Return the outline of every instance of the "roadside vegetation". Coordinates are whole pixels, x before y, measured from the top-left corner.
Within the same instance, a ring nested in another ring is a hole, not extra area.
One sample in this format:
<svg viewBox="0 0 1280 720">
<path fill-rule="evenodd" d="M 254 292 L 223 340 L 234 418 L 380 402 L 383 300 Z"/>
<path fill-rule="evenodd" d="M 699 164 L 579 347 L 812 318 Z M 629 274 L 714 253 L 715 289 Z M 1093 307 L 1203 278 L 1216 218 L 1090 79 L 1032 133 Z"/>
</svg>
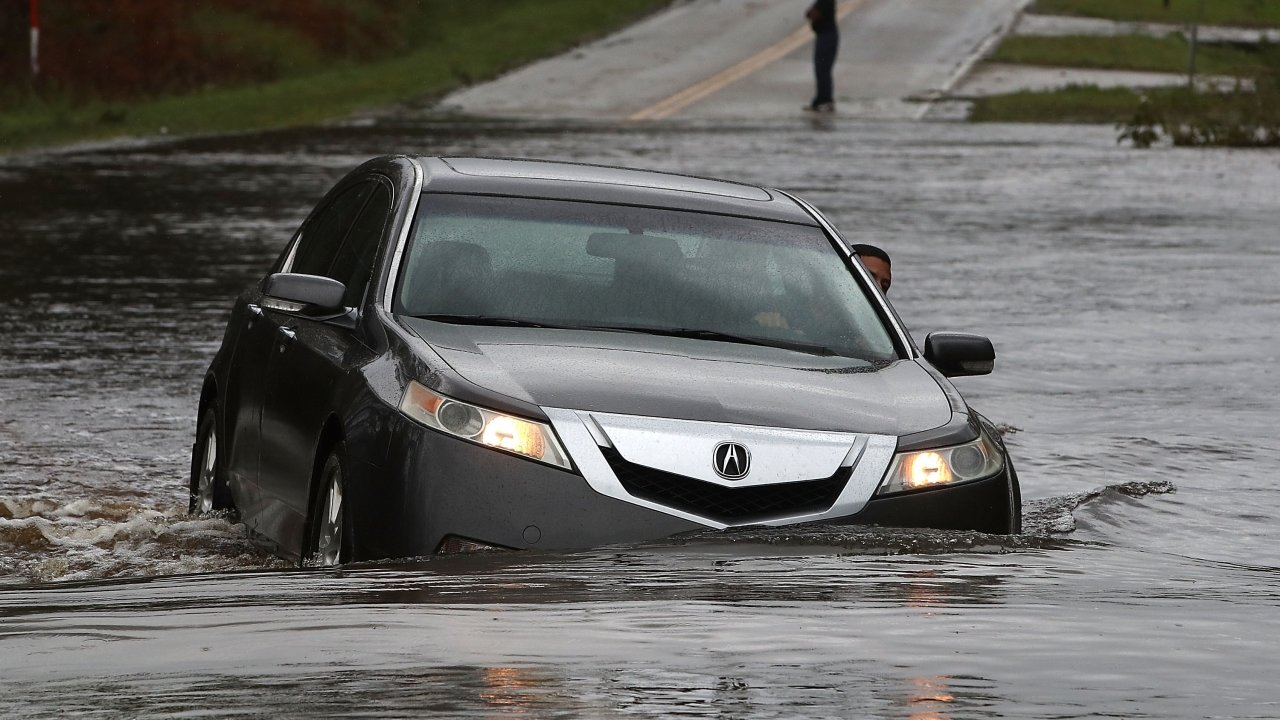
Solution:
<svg viewBox="0 0 1280 720">
<path fill-rule="evenodd" d="M 1143 90 L 1076 85 L 1054 90 L 1018 92 L 975 99 L 969 119 L 979 122 L 1067 122 L 1116 124 L 1120 140 L 1142 148 L 1166 140 L 1176 145 L 1280 146 L 1280 46 L 1272 43 L 1199 43 L 1195 53 L 1196 83 Z M 1191 47 L 1186 33 L 1176 32 L 1160 37 L 1145 35 L 1010 36 L 985 59 L 990 62 L 1066 68 L 1140 71 L 1187 74 Z M 1037 0 L 1031 12 L 1092 17 L 1110 20 L 1156 22 L 1176 24 L 1192 22 L 1203 5 L 1201 24 L 1255 28 L 1280 27 L 1280 2 L 1269 0 L 1170 0 L 1166 9 L 1163 0 Z"/>
<path fill-rule="evenodd" d="M 669 4 L 670 0 L 495 0 L 330 0 L 308 3 L 223 0 L 183 3 L 166 0 L 113 0 L 92 6 L 98 13 L 67 3 L 43 4 L 40 74 L 33 79 L 28 66 L 26 3 L 0 4 L 0 152 L 80 141 L 163 134 L 190 135 L 298 126 L 347 116 L 359 110 L 427 101 L 605 34 Z"/>
<path fill-rule="evenodd" d="M 1074 68 L 1113 69 L 1175 73 L 1186 73 L 1188 68 L 1189 43 L 1181 33 L 1161 37 L 1134 35 L 1107 36 L 1081 35 L 1051 37 L 1025 36 L 1010 36 L 986 59 L 991 62 Z M 1196 70 L 1198 74 L 1250 78 L 1280 69 L 1280 46 L 1261 44 L 1254 46 L 1231 44 L 1213 44 L 1201 42 L 1197 48 Z"/>
<path fill-rule="evenodd" d="M 1270 0 L 1169 0 L 1167 7 L 1162 0 L 1036 0 L 1027 11 L 1034 13 L 1088 17 L 1118 21 L 1185 24 L 1198 21 L 1200 24 L 1257 28 L 1280 27 L 1280 3 Z"/>
<path fill-rule="evenodd" d="M 996 95 L 976 99 L 969 116 L 972 122 L 1071 123 L 1120 123 L 1132 117 L 1140 102 L 1141 93 L 1128 88 L 1102 88 L 1092 85 L 1072 85 L 1058 90 L 1048 91 L 1026 91 Z M 1158 92 L 1171 92 L 1168 88 Z"/>
</svg>

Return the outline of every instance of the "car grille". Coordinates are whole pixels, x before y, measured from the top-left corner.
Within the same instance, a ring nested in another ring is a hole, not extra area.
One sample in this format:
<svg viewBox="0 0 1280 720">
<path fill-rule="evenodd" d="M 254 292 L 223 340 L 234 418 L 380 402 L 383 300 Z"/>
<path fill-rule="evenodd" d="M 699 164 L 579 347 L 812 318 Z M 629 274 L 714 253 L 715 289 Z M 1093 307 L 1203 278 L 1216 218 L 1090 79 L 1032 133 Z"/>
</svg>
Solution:
<svg viewBox="0 0 1280 720">
<path fill-rule="evenodd" d="M 830 478 L 749 487 L 731 488 L 635 464 L 625 460 L 613 447 L 600 447 L 601 451 L 626 491 L 632 496 L 723 523 L 741 524 L 825 511 L 831 507 L 840 495 L 852 473 L 852 467 L 842 467 Z"/>
</svg>

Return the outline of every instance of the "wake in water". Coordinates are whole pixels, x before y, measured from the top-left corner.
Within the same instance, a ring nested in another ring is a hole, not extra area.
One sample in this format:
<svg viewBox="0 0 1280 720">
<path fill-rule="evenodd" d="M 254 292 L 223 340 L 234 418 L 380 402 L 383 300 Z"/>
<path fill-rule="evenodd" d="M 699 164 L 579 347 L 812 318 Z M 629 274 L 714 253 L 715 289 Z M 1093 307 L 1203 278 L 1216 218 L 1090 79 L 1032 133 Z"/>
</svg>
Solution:
<svg viewBox="0 0 1280 720">
<path fill-rule="evenodd" d="M 181 507 L 153 508 L 122 500 L 107 501 L 79 500 L 63 503 L 56 500 L 0 497 L 0 585 L 117 577 L 169 575 L 256 568 L 285 567 L 284 563 L 255 549 L 246 538 L 244 528 L 222 514 L 190 516 Z"/>
<path fill-rule="evenodd" d="M 256 569 L 284 569 L 293 565 L 256 549 L 247 539 L 245 528 L 223 513 L 190 516 L 179 507 L 145 507 L 131 502 L 78 500 L 62 503 L 53 500 L 0 497 L 0 585 L 84 580 L 112 577 L 159 576 Z M 1070 547 L 1069 537 L 1076 529 L 1076 513 L 1079 509 L 1176 491 L 1171 482 L 1134 482 L 1102 487 L 1074 495 L 1029 501 L 1024 505 L 1023 534 L 1008 536 L 973 532 L 891 528 L 849 525 L 807 525 L 776 528 L 761 526 L 695 533 L 647 544 L 653 546 L 704 547 L 735 547 L 746 553 L 812 551 L 885 556 L 962 553 L 1009 553 L 1032 549 Z"/>
<path fill-rule="evenodd" d="M 1066 496 L 1050 498 L 1024 503 L 1023 515 L 1024 533 L 1051 535 L 1065 535 L 1076 531 L 1076 511 L 1086 506 L 1104 506 L 1117 503 L 1125 499 L 1173 493 L 1177 490 L 1172 482 L 1162 481 L 1132 482 L 1100 487 L 1084 492 Z"/>
</svg>

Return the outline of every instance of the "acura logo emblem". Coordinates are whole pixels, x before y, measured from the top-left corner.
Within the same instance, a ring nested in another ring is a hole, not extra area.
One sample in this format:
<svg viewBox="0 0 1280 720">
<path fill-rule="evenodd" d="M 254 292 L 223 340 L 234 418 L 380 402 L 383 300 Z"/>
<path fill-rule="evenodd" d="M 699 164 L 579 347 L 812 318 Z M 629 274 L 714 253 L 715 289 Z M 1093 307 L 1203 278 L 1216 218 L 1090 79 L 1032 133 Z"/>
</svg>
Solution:
<svg viewBox="0 0 1280 720">
<path fill-rule="evenodd" d="M 748 474 L 750 467 L 750 454 L 747 448 L 739 443 L 731 442 L 722 442 L 713 449 L 713 464 L 715 472 L 720 476 L 728 480 L 738 480 L 743 478 Z"/>
</svg>

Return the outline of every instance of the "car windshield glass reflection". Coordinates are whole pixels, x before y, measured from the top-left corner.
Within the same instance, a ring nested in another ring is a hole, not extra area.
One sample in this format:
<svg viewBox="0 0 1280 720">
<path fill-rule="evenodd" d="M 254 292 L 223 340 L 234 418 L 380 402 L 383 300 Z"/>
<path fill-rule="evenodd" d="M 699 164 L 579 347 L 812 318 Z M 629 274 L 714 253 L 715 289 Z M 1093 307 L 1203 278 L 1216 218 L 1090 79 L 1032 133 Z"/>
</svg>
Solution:
<svg viewBox="0 0 1280 720">
<path fill-rule="evenodd" d="M 397 313 L 457 323 L 622 330 L 776 346 L 820 354 L 836 354 L 880 363 L 897 358 L 892 339 L 864 292 L 819 228 L 787 223 L 668 210 L 564 201 L 458 195 L 426 194 L 403 262 L 394 307 Z"/>
</svg>

